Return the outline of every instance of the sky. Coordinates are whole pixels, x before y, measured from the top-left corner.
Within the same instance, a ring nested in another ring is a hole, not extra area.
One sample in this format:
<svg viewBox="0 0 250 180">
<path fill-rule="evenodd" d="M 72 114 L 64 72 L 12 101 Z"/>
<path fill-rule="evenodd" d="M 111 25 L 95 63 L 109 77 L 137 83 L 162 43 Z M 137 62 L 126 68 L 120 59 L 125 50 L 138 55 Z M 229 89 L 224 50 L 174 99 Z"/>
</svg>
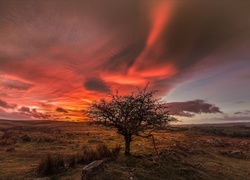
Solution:
<svg viewBox="0 0 250 180">
<path fill-rule="evenodd" d="M 168 104 L 170 114 L 178 118 L 181 123 L 216 123 L 250 121 L 250 20 L 249 1 L 242 0 L 232 1 L 182 1 L 160 0 L 109 0 L 105 1 L 97 0 L 0 0 L 0 119 L 21 120 L 41 119 L 79 121 L 86 119 L 82 112 L 91 101 L 100 99 L 117 90 L 122 94 L 129 93 L 149 83 L 149 90 L 158 90 L 157 96 L 165 100 Z"/>
</svg>

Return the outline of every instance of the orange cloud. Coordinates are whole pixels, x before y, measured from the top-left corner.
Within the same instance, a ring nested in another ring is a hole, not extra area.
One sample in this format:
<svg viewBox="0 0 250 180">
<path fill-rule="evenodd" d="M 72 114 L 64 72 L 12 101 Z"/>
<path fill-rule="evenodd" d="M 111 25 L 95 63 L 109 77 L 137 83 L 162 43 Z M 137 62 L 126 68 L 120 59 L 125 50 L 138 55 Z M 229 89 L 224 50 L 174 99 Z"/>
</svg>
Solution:
<svg viewBox="0 0 250 180">
<path fill-rule="evenodd" d="M 171 1 L 160 1 L 160 3 L 158 3 L 154 6 L 157 6 L 153 8 L 152 11 L 151 15 L 153 20 L 152 24 L 151 31 L 147 40 L 147 46 L 151 46 L 156 42 L 164 28 L 165 25 L 166 27 L 166 24 L 170 17 L 171 11 L 173 4 L 173 2 Z"/>
<path fill-rule="evenodd" d="M 187 2 L 139 0 L 135 1 L 130 0 L 108 1 L 89 1 L 67 0 L 41 1 L 39 7 L 25 0 L 21 3 L 14 4 L 7 1 L 3 1 L 3 10 L 0 17 L 0 37 L 1 41 L 0 48 L 0 88 L 1 110 L 0 115 L 5 118 L 10 114 L 10 118 L 35 118 L 50 117 L 51 119 L 80 120 L 84 119 L 81 110 L 85 108 L 89 102 L 104 97 L 108 92 L 113 92 L 117 89 L 124 93 L 134 90 L 138 86 L 144 86 L 150 81 L 150 88 L 160 90 L 164 95 L 179 82 L 183 80 L 193 67 L 200 62 L 201 71 L 208 66 L 202 66 L 201 59 L 208 55 L 225 42 L 229 41 L 232 34 L 237 35 L 238 30 L 247 25 L 248 9 L 231 13 L 235 6 L 230 7 L 225 11 L 226 15 L 221 17 L 221 8 L 214 8 L 204 3 Z M 212 66 L 217 66 L 216 60 L 206 63 Z M 59 107 L 63 109 L 69 113 L 63 113 L 55 110 Z M 4 106 L 16 104 L 11 109 Z"/>
</svg>

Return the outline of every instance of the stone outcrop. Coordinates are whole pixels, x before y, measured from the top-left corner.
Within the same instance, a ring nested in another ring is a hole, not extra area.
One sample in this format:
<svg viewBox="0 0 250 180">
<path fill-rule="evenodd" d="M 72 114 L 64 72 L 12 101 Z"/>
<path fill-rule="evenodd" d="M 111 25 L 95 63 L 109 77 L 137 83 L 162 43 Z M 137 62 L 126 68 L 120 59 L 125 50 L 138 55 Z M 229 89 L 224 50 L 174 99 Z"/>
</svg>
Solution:
<svg viewBox="0 0 250 180">
<path fill-rule="evenodd" d="M 82 172 L 82 176 L 81 179 L 84 180 L 89 180 L 94 176 L 99 173 L 104 171 L 103 164 L 103 160 L 97 160 L 95 161 L 94 161 L 83 168 Z"/>
</svg>

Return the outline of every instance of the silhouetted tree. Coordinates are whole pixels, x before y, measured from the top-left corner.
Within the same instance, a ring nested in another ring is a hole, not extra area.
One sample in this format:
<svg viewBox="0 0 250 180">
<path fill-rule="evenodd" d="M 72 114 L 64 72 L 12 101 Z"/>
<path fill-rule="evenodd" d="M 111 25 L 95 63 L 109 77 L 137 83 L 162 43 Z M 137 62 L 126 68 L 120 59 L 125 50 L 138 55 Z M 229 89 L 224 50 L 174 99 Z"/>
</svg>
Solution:
<svg viewBox="0 0 250 180">
<path fill-rule="evenodd" d="M 159 128 L 166 127 L 169 121 L 177 120 L 169 116 L 166 105 L 158 99 L 153 97 L 156 91 L 147 91 L 147 85 L 143 90 L 139 89 L 135 92 L 133 92 L 127 95 L 119 95 L 118 91 L 114 94 L 110 94 L 109 100 L 103 99 L 96 101 L 92 102 L 88 109 L 87 108 L 86 113 L 90 119 L 96 123 L 100 124 L 104 126 L 116 128 L 118 134 L 124 135 L 125 145 L 125 155 L 130 155 L 130 144 L 134 136 L 149 137 L 153 137 L 152 134 L 153 131 Z"/>
</svg>

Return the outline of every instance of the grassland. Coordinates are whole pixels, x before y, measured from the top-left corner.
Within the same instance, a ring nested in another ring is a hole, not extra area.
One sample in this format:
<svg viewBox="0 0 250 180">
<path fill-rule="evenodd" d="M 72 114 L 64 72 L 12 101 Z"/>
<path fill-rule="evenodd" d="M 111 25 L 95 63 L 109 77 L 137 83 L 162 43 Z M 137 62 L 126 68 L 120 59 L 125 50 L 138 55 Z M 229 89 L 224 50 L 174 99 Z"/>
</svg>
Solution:
<svg viewBox="0 0 250 180">
<path fill-rule="evenodd" d="M 188 126 L 174 126 L 166 130 L 161 130 L 154 134 L 157 148 L 157 152 L 154 150 L 151 139 L 147 139 L 135 137 L 131 145 L 132 153 L 134 156 L 127 157 L 123 155 L 124 146 L 122 137 L 116 133 L 114 129 L 105 128 L 100 126 L 91 126 L 87 123 L 50 121 L 14 121 L 0 120 L 0 179 L 8 180 L 13 179 L 35 179 L 41 177 L 37 172 L 37 168 L 42 159 L 49 154 L 54 155 L 60 155 L 65 159 L 80 154 L 84 151 L 91 149 L 95 149 L 99 144 L 105 144 L 111 149 L 120 145 L 122 150 L 118 158 L 105 162 L 104 166 L 105 171 L 93 178 L 97 179 L 177 179 L 250 179 L 250 126 L 246 124 L 212 125 Z M 81 170 L 84 166 L 84 163 L 76 163 L 75 167 L 69 167 L 58 173 L 49 176 L 50 179 L 80 179 L 81 175 Z"/>
</svg>

